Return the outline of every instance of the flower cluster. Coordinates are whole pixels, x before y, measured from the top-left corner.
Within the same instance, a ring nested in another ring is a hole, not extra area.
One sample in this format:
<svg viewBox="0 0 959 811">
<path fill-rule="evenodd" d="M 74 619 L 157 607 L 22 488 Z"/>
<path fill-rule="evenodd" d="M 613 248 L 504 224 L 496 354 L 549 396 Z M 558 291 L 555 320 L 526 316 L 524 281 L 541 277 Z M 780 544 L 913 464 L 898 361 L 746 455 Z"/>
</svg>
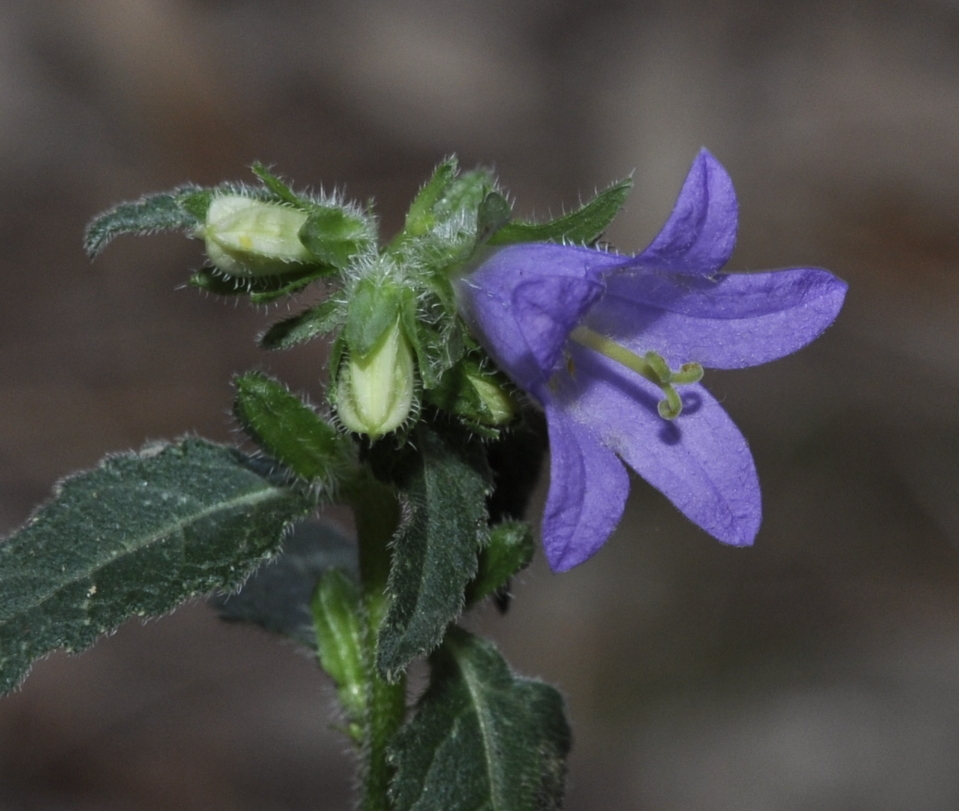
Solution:
<svg viewBox="0 0 959 811">
<path fill-rule="evenodd" d="M 666 225 L 646 249 L 632 257 L 581 247 L 543 243 L 520 244 L 499 249 L 456 283 L 460 311 L 475 337 L 504 372 L 543 407 L 547 419 L 551 459 L 551 478 L 542 531 L 547 558 L 555 571 L 565 571 L 589 558 L 607 540 L 622 516 L 629 486 L 625 463 L 664 494 L 692 521 L 725 544 L 752 544 L 762 517 L 757 473 L 746 441 L 718 402 L 698 382 L 704 368 L 733 369 L 764 363 L 794 352 L 816 338 L 838 316 L 848 286 L 824 269 L 806 268 L 743 274 L 720 273 L 732 252 L 737 228 L 737 202 L 729 175 L 706 149 L 697 156 Z"/>
</svg>

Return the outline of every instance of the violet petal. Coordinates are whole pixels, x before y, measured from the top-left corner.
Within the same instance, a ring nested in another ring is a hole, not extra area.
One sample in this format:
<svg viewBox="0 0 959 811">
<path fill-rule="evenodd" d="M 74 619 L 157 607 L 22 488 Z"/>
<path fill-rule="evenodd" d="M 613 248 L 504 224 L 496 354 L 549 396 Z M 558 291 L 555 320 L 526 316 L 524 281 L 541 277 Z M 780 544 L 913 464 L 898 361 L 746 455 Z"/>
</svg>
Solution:
<svg viewBox="0 0 959 811">
<path fill-rule="evenodd" d="M 546 401 L 546 414 L 549 432 L 551 476 L 542 530 L 544 548 L 551 567 L 556 572 L 566 571 L 589 558 L 604 544 L 620 520 L 629 491 L 629 478 L 623 464 L 594 437 L 590 429 L 576 423 L 554 404 Z"/>
<path fill-rule="evenodd" d="M 603 300 L 588 313 L 589 326 L 636 352 L 657 351 L 674 367 L 693 360 L 707 367 L 729 369 L 761 364 L 795 352 L 819 336 L 835 319 L 843 303 L 848 285 L 825 270 L 803 268 L 748 274 L 722 274 L 714 278 L 685 276 L 672 273 L 634 270 L 610 275 Z"/>
<path fill-rule="evenodd" d="M 761 521 L 761 501 L 757 474 L 747 443 L 728 415 L 711 395 L 698 383 L 679 387 L 684 406 L 682 414 L 674 421 L 663 420 L 656 410 L 663 393 L 652 383 L 583 346 L 570 348 L 576 371 L 572 387 L 563 390 L 558 404 L 566 406 L 569 418 L 589 424 L 604 444 L 671 501 L 688 518 L 722 542 L 733 545 L 751 545 Z"/>
<path fill-rule="evenodd" d="M 738 205 L 731 179 L 720 163 L 707 150 L 702 149 L 697 156 L 683 185 L 671 214 L 661 231 L 648 247 L 631 261 L 634 266 L 668 269 L 676 272 L 699 275 L 709 275 L 721 269 L 728 260 L 735 245 L 738 217 Z"/>
</svg>

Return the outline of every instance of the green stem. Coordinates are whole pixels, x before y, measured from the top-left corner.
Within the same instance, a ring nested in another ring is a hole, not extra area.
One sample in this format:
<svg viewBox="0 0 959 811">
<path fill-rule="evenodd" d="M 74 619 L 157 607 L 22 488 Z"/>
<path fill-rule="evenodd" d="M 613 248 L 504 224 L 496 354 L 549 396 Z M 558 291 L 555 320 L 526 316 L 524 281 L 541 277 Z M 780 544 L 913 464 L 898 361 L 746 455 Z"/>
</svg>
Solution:
<svg viewBox="0 0 959 811">
<path fill-rule="evenodd" d="M 367 699 L 365 716 L 362 720 L 363 732 L 361 787 L 363 794 L 360 805 L 361 811 L 390 811 L 388 791 L 393 769 L 387 761 L 388 747 L 403 721 L 405 713 L 405 677 L 392 684 L 381 677 L 376 666 L 378 629 L 390 603 L 386 589 L 390 563 L 389 544 L 400 522 L 401 516 L 400 506 L 393 491 L 366 472 L 352 489 L 349 500 L 354 511 L 359 549 L 360 578 L 367 624 L 363 649 L 364 667 L 367 678 Z"/>
</svg>

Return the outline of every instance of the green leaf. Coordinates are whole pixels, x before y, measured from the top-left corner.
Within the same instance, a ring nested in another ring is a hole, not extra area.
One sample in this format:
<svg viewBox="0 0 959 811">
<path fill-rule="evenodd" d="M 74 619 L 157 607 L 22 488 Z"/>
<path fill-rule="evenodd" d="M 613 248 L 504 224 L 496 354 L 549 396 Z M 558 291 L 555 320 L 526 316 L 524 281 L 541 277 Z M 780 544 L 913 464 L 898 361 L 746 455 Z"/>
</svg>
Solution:
<svg viewBox="0 0 959 811">
<path fill-rule="evenodd" d="M 339 697 L 350 719 L 355 722 L 363 719 L 367 705 L 367 670 L 364 664 L 364 627 L 359 587 L 354 577 L 339 569 L 332 569 L 323 575 L 313 603 L 313 613 L 320 664 L 337 685 Z M 357 729 L 355 737 L 360 737 Z"/>
<path fill-rule="evenodd" d="M 91 258 L 96 257 L 116 237 L 124 234 L 145 235 L 163 231 L 192 230 L 201 222 L 178 203 L 178 196 L 185 190 L 179 189 L 173 192 L 148 195 L 136 201 L 118 205 L 94 218 L 87 227 L 84 237 L 84 249 Z"/>
<path fill-rule="evenodd" d="M 187 598 L 217 589 L 235 589 L 258 563 L 276 551 L 286 527 L 314 507 L 315 500 L 275 483 L 238 450 L 188 438 L 180 442 L 107 458 L 98 468 L 67 478 L 56 487 L 54 500 L 37 511 L 27 524 L 0 547 L 0 690 L 7 691 L 20 682 L 35 659 L 61 647 L 72 653 L 83 649 L 130 617 L 163 614 Z"/>
<path fill-rule="evenodd" d="M 628 178 L 618 182 L 596 195 L 591 201 L 572 213 L 542 224 L 514 221 L 508 223 L 490 237 L 488 245 L 498 246 L 529 242 L 563 242 L 592 245 L 600 238 L 621 209 L 633 184 L 632 179 Z"/>
<path fill-rule="evenodd" d="M 527 567 L 531 562 L 535 552 L 535 541 L 531 527 L 527 523 L 510 521 L 498 525 L 491 530 L 489 541 L 480 554 L 477 575 L 466 590 L 466 603 L 469 608 L 485 598 L 506 587 L 511 577 Z"/>
<path fill-rule="evenodd" d="M 393 558 L 387 587 L 392 601 L 379 633 L 377 667 L 388 680 L 395 680 L 415 656 L 428 653 L 440 643 L 447 625 L 459 615 L 463 607 L 465 588 L 477 571 L 477 555 L 487 538 L 486 496 L 489 491 L 490 481 L 482 446 L 463 437 L 440 434 L 421 423 L 411 440 L 418 452 L 410 455 L 408 467 L 397 475 L 397 486 L 409 512 L 409 517 L 398 531 L 392 547 Z"/>
<path fill-rule="evenodd" d="M 296 315 L 273 324 L 259 340 L 259 347 L 272 350 L 287 349 L 330 332 L 340 326 L 345 319 L 344 308 L 335 300 L 329 299 Z"/>
<path fill-rule="evenodd" d="M 314 410 L 277 381 L 260 373 L 252 372 L 234 378 L 236 397 L 234 411 L 243 428 L 272 456 L 288 467 L 293 473 L 309 482 L 317 482 L 328 488 L 334 488 L 345 477 L 350 475 L 355 463 L 352 441 L 318 416 Z"/>
<path fill-rule="evenodd" d="M 390 789 L 395 811 L 554 811 L 561 807 L 566 773 L 565 759 L 572 743 L 560 693 L 550 686 L 537 681 L 514 676 L 492 644 L 453 627 L 441 649 L 431 659 L 431 683 L 417 705 L 417 714 L 399 732 L 390 753 L 397 770 Z"/>
<path fill-rule="evenodd" d="M 211 597 L 210 601 L 224 620 L 258 625 L 266 630 L 286 637 L 312 650 L 316 650 L 317 642 L 311 607 L 321 577 L 332 568 L 353 572 L 357 569 L 357 545 L 330 523 L 319 519 L 306 519 L 296 523 L 284 540 L 281 552 L 268 563 L 256 570 L 238 592 Z"/>
</svg>

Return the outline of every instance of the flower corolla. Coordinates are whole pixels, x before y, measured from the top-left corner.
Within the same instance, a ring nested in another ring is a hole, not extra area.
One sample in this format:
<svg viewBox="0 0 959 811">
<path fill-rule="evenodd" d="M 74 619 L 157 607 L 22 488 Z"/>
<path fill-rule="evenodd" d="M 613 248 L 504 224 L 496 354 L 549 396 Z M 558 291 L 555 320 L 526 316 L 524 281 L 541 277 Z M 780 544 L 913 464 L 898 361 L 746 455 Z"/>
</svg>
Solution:
<svg viewBox="0 0 959 811">
<path fill-rule="evenodd" d="M 581 247 L 544 243 L 519 244 L 500 249 L 455 282 L 460 311 L 477 340 L 506 374 L 545 410 L 550 444 L 550 484 L 542 527 L 545 552 L 554 571 L 565 571 L 587 559 L 604 544 L 622 517 L 630 482 L 623 461 L 668 498 L 683 514 L 724 544 L 751 545 L 761 522 L 761 501 L 756 469 L 746 441 L 721 406 L 698 381 L 704 368 L 731 369 L 760 364 L 793 353 L 820 335 L 838 314 L 848 286 L 824 269 L 803 268 L 740 274 L 720 273 L 735 245 L 738 205 L 729 175 L 710 153 L 703 149 L 695 160 L 665 226 L 646 249 L 633 257 Z"/>
</svg>

